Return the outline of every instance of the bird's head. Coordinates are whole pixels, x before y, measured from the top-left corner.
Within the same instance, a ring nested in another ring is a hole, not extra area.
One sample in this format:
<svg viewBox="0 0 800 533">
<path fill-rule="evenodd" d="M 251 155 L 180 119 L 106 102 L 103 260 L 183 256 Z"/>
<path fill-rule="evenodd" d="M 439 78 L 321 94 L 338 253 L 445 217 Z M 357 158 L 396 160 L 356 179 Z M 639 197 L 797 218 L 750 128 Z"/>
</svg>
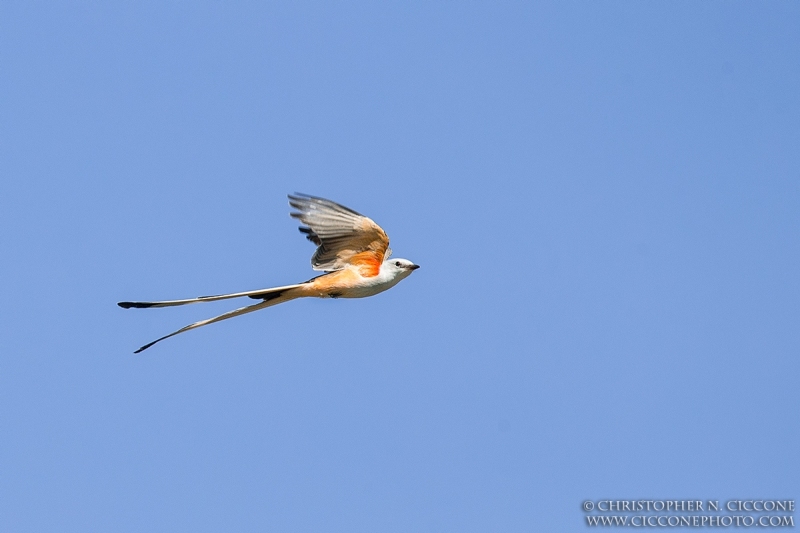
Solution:
<svg viewBox="0 0 800 533">
<path fill-rule="evenodd" d="M 397 258 L 390 258 L 385 261 L 384 264 L 385 269 L 390 272 L 396 277 L 405 277 L 411 274 L 415 270 L 420 267 L 407 259 Z"/>
</svg>

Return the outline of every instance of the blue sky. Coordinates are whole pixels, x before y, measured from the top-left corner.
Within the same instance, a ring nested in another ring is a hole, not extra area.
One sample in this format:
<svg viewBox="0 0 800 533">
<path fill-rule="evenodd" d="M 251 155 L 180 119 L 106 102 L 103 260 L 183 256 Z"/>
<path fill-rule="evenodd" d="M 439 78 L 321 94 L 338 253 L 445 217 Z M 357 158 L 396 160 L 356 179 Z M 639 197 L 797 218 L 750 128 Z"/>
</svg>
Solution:
<svg viewBox="0 0 800 533">
<path fill-rule="evenodd" d="M 4 2 L 0 7 L 0 311 L 0 529 L 11 531 L 583 531 L 582 501 L 604 498 L 796 498 L 800 495 L 798 356 L 800 349 L 800 6 L 795 2 L 363 3 L 174 2 Z M 302 300 L 186 333 L 134 357 L 133 349 L 172 330 L 238 306 L 227 302 L 168 309 L 121 310 L 116 301 L 180 298 L 289 284 L 310 278 L 312 248 L 289 217 L 285 194 L 298 191 L 331 198 L 373 218 L 389 232 L 395 253 L 423 267 L 389 292 L 363 300 Z"/>
</svg>

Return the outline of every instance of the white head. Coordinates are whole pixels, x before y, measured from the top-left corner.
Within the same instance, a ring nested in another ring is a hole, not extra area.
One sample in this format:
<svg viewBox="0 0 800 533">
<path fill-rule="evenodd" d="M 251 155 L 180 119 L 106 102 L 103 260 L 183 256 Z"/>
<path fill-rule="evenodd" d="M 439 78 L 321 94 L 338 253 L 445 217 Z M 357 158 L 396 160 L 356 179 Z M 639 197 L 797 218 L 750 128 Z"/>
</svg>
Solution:
<svg viewBox="0 0 800 533">
<path fill-rule="evenodd" d="M 384 261 L 381 269 L 390 274 L 391 274 L 392 278 L 404 278 L 410 275 L 415 270 L 420 267 L 407 259 L 397 258 L 389 258 Z"/>
</svg>

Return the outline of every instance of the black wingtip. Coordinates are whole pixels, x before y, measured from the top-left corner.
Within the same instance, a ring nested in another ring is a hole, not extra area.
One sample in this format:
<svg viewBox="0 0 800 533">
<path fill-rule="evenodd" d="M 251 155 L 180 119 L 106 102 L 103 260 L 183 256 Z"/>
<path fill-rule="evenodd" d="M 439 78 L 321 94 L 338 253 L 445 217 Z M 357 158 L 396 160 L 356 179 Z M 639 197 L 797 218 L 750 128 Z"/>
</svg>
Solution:
<svg viewBox="0 0 800 533">
<path fill-rule="evenodd" d="M 122 308 L 126 309 L 133 308 L 148 308 L 153 306 L 156 304 L 144 302 L 119 302 L 117 305 Z"/>
<path fill-rule="evenodd" d="M 313 243 L 318 246 L 322 244 L 322 242 L 318 235 L 310 228 L 301 226 L 297 229 L 305 235 L 307 239 Z"/>
</svg>

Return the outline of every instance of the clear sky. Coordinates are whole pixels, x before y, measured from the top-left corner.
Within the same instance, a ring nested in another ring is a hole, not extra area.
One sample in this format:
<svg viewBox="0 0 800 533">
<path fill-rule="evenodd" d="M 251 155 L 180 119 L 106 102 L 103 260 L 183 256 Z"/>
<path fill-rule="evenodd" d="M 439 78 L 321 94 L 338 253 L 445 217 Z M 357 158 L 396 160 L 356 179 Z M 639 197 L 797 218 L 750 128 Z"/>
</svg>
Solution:
<svg viewBox="0 0 800 533">
<path fill-rule="evenodd" d="M 604 498 L 800 498 L 800 5 L 796 2 L 6 2 L 0 9 L 0 530 L 17 532 L 416 531 L 584 531 L 583 501 Z M 121 310 L 116 301 L 182 298 L 289 284 L 310 278 L 312 248 L 289 217 L 286 194 L 296 191 L 328 197 L 371 217 L 388 231 L 395 254 L 423 267 L 390 291 L 368 300 L 300 300 L 181 335 L 136 356 L 132 350 L 183 325 L 239 306 L 231 301 L 169 309 Z"/>
</svg>

